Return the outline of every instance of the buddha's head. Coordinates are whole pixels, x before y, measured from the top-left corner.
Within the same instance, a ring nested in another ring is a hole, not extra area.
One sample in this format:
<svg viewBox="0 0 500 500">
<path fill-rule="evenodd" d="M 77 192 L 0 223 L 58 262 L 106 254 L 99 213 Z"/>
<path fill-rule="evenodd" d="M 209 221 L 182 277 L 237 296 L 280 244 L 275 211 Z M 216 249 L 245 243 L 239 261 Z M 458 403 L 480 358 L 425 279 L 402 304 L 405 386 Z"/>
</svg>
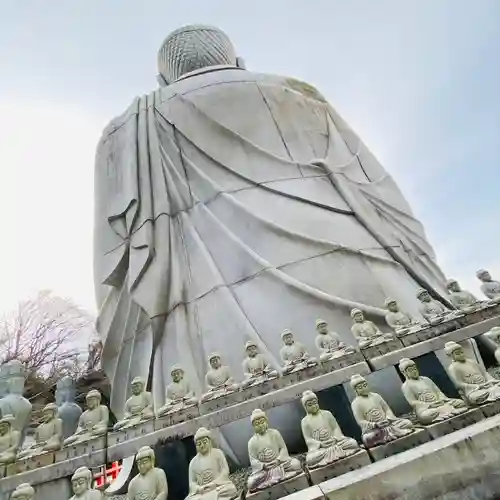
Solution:
<svg viewBox="0 0 500 500">
<path fill-rule="evenodd" d="M 202 455 L 207 455 L 210 451 L 212 447 L 212 438 L 211 434 L 209 430 L 201 426 L 196 432 L 194 438 L 196 448 L 198 453 Z"/>
<path fill-rule="evenodd" d="M 355 391 L 358 396 L 365 397 L 370 394 L 370 390 L 367 382 L 365 378 L 358 374 L 352 376 L 350 382 L 351 386 Z"/>
<path fill-rule="evenodd" d="M 71 376 L 66 376 L 60 379 L 57 384 L 56 395 L 56 400 L 57 404 L 61 405 L 65 403 L 73 402 L 75 398 L 75 385 L 73 380 Z"/>
<path fill-rule="evenodd" d="M 404 375 L 407 380 L 415 380 L 419 379 L 419 372 L 416 363 L 412 360 L 408 358 L 404 358 L 400 360 L 399 366 L 400 372 Z"/>
<path fill-rule="evenodd" d="M 178 383 L 182 381 L 184 375 L 184 371 L 180 365 L 174 365 L 171 369 L 171 375 L 173 382 Z"/>
<path fill-rule="evenodd" d="M 12 499 L 19 500 L 33 500 L 34 498 L 35 492 L 32 486 L 26 483 L 22 483 L 24 484 L 19 485 L 12 494 L 10 498 Z"/>
<path fill-rule="evenodd" d="M 155 455 L 153 449 L 148 446 L 143 446 L 139 451 L 136 456 L 136 461 L 137 465 L 140 475 L 145 475 L 154 467 L 155 461 Z"/>
<path fill-rule="evenodd" d="M 268 428 L 268 419 L 266 413 L 259 409 L 257 409 L 252 412 L 251 417 L 251 422 L 254 429 L 255 433 L 261 435 L 265 434 Z"/>
<path fill-rule="evenodd" d="M 457 280 L 453 279 L 449 279 L 447 282 L 446 286 L 449 293 L 461 292 L 461 288 Z"/>
<path fill-rule="evenodd" d="M 316 415 L 320 409 L 317 397 L 315 393 L 309 390 L 303 392 L 301 401 L 303 406 L 305 410 L 308 414 Z"/>
<path fill-rule="evenodd" d="M 131 386 L 132 394 L 136 396 L 141 394 L 143 391 L 145 386 L 145 382 L 143 378 L 139 377 L 135 377 L 132 381 Z"/>
<path fill-rule="evenodd" d="M 392 298 L 387 298 L 385 302 L 385 305 L 388 311 L 395 313 L 399 312 L 399 306 L 396 300 Z"/>
<path fill-rule="evenodd" d="M 58 410 L 57 405 L 53 403 L 49 403 L 43 408 L 42 415 L 42 422 L 45 423 L 51 422 L 56 416 Z"/>
<path fill-rule="evenodd" d="M 364 316 L 363 312 L 359 309 L 352 309 L 351 312 L 351 317 L 355 323 L 363 323 L 364 321 Z"/>
<path fill-rule="evenodd" d="M 71 479 L 71 481 L 73 492 L 77 498 L 82 496 L 86 493 L 91 489 L 92 475 L 91 471 L 86 467 L 81 467 L 76 470 Z"/>
<path fill-rule="evenodd" d="M 11 431 L 13 422 L 15 421 L 15 417 L 12 415 L 8 414 L 1 418 L 0 421 L 0 436 L 4 436 L 8 434 Z"/>
<path fill-rule="evenodd" d="M 86 405 L 88 410 L 92 410 L 97 409 L 101 402 L 101 396 L 100 392 L 94 389 L 90 391 L 89 391 L 86 396 Z"/>
<path fill-rule="evenodd" d="M 500 327 L 492 327 L 486 334 L 487 337 L 495 343 L 495 344 L 500 345 Z"/>
<path fill-rule="evenodd" d="M 257 344 L 253 341 L 247 341 L 245 345 L 245 349 L 247 356 L 251 358 L 255 358 L 259 352 Z"/>
<path fill-rule="evenodd" d="M 328 326 L 327 322 L 321 319 L 317 319 L 316 322 L 316 328 L 319 334 L 321 334 L 326 335 L 328 332 Z"/>
<path fill-rule="evenodd" d="M 476 274 L 477 278 L 481 281 L 484 282 L 488 282 L 492 281 L 491 275 L 490 274 L 487 270 L 483 269 L 481 269 L 476 272 Z"/>
<path fill-rule="evenodd" d="M 219 354 L 217 353 L 212 353 L 209 357 L 209 362 L 210 366 L 214 369 L 217 369 L 221 367 L 221 358 Z"/>
<path fill-rule="evenodd" d="M 431 297 L 428 291 L 424 289 L 419 289 L 417 292 L 417 299 L 423 303 L 427 303 L 431 301 Z"/>
<path fill-rule="evenodd" d="M 447 355 L 451 357 L 453 361 L 458 362 L 465 362 L 466 358 L 465 352 L 462 346 L 456 342 L 450 341 L 445 344 L 444 348 Z"/>
<path fill-rule="evenodd" d="M 236 57 L 235 50 L 228 36 L 221 30 L 213 26 L 199 25 L 187 25 L 175 30 L 166 37 L 158 53 L 158 68 L 163 86 L 170 84 L 190 73 L 207 68 L 220 66 L 243 67 L 242 61 Z"/>
<path fill-rule="evenodd" d="M 292 345 L 294 343 L 294 339 L 293 334 L 290 329 L 286 329 L 282 331 L 281 338 L 284 344 L 288 346 Z"/>
</svg>

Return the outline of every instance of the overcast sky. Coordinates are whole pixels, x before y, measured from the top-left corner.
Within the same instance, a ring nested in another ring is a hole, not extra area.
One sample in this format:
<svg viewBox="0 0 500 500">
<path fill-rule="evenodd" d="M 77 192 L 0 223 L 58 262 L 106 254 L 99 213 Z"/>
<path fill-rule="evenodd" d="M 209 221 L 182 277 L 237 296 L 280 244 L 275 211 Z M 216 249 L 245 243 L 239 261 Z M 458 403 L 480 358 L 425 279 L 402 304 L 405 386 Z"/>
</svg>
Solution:
<svg viewBox="0 0 500 500">
<path fill-rule="evenodd" d="M 39 289 L 51 289 L 93 310 L 92 243 L 93 166 L 95 146 L 106 123 L 129 105 L 134 96 L 156 88 L 156 51 L 167 33 L 185 23 L 206 23 L 218 25 L 228 33 L 249 69 L 298 77 L 316 85 L 359 134 L 397 180 L 424 224 L 446 274 L 460 279 L 464 286 L 479 294 L 474 272 L 484 266 L 500 279 L 500 0 L 142 0 L 28 0 L 18 1 L 0 0 L 0 168 L 2 239 L 0 258 L 0 314 Z"/>
</svg>

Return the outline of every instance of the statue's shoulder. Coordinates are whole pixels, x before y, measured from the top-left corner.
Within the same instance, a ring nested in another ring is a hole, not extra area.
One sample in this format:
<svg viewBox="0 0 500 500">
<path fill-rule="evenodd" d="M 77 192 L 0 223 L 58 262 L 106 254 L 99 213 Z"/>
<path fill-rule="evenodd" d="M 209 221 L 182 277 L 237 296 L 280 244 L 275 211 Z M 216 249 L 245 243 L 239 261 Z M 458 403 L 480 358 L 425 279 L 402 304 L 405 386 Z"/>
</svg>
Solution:
<svg viewBox="0 0 500 500">
<path fill-rule="evenodd" d="M 253 73 L 257 81 L 266 84 L 270 84 L 279 85 L 288 89 L 299 93 L 306 97 L 325 103 L 327 102 L 325 98 L 317 88 L 311 84 L 299 79 L 291 77 L 272 74 Z"/>
</svg>

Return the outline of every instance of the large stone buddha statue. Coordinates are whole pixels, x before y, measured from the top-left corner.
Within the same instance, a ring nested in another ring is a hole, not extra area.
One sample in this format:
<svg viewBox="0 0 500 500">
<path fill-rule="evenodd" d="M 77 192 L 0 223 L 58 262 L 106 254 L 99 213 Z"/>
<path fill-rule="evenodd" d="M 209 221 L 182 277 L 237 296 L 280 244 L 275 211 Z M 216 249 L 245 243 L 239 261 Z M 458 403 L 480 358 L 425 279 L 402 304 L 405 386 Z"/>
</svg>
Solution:
<svg viewBox="0 0 500 500">
<path fill-rule="evenodd" d="M 338 332 L 350 331 L 350 309 L 357 308 L 382 327 L 385 313 L 381 306 L 386 296 L 395 296 L 404 310 L 417 315 L 414 290 L 420 286 L 430 291 L 433 298 L 446 304 L 444 280 L 424 230 L 394 181 L 318 89 L 292 78 L 258 73 L 245 69 L 227 35 L 215 27 L 194 25 L 182 27 L 167 36 L 158 54 L 159 88 L 134 100 L 127 110 L 108 124 L 97 147 L 95 174 L 94 272 L 99 315 L 97 327 L 104 344 L 102 364 L 112 386 L 110 407 L 120 415 L 127 397 L 124 381 L 139 376 L 152 379 L 152 400 L 161 401 L 170 376 L 168 367 L 181 362 L 196 391 L 203 388 L 207 353 L 218 351 L 229 366 L 241 367 L 241 347 L 248 338 L 258 339 L 263 355 L 273 363 L 279 357 L 280 339 L 276 333 L 287 327 L 296 332 L 309 331 L 311 318 L 327 318 Z M 223 431 L 237 457 L 245 460 L 247 434 Z M 296 426 L 288 424 L 293 415 L 284 411 L 282 417 L 288 429 L 300 429 L 299 407 L 295 411 Z M 345 344 L 355 344 L 351 334 Z M 314 337 L 306 348 L 314 349 Z M 280 429 L 278 411 L 275 422 Z"/>
</svg>

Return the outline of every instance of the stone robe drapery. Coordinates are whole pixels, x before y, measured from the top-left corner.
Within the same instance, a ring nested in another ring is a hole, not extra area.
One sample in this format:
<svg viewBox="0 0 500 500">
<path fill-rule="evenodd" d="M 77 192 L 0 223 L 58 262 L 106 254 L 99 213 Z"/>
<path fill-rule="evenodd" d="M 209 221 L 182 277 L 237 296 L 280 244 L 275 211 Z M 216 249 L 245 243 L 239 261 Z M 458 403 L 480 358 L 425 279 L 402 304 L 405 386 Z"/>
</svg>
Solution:
<svg viewBox="0 0 500 500">
<path fill-rule="evenodd" d="M 257 342 L 274 366 L 281 345 L 279 332 L 285 328 L 306 333 L 317 316 L 335 325 L 347 344 L 352 344 L 350 310 L 356 307 L 381 324 L 385 311 L 380 308 L 387 296 L 394 296 L 405 310 L 416 312 L 415 289 L 420 285 L 445 295 L 444 281 L 422 227 L 393 180 L 343 120 L 315 89 L 296 80 L 235 69 L 226 69 L 193 75 L 138 99 L 105 129 L 96 154 L 94 268 L 99 313 L 97 328 L 104 344 L 102 364 L 112 386 L 110 407 L 121 419 L 128 383 L 136 376 L 151 378 L 153 399 L 160 402 L 169 379 L 168 366 L 181 362 L 199 395 L 203 390 L 207 353 L 218 351 L 233 369 L 241 370 L 241 349 L 249 338 Z M 325 158 L 326 166 L 310 165 L 314 158 Z M 314 335 L 310 338 L 307 347 L 311 353 L 314 349 Z M 244 437 L 239 445 L 240 457 L 244 457 Z"/>
</svg>

